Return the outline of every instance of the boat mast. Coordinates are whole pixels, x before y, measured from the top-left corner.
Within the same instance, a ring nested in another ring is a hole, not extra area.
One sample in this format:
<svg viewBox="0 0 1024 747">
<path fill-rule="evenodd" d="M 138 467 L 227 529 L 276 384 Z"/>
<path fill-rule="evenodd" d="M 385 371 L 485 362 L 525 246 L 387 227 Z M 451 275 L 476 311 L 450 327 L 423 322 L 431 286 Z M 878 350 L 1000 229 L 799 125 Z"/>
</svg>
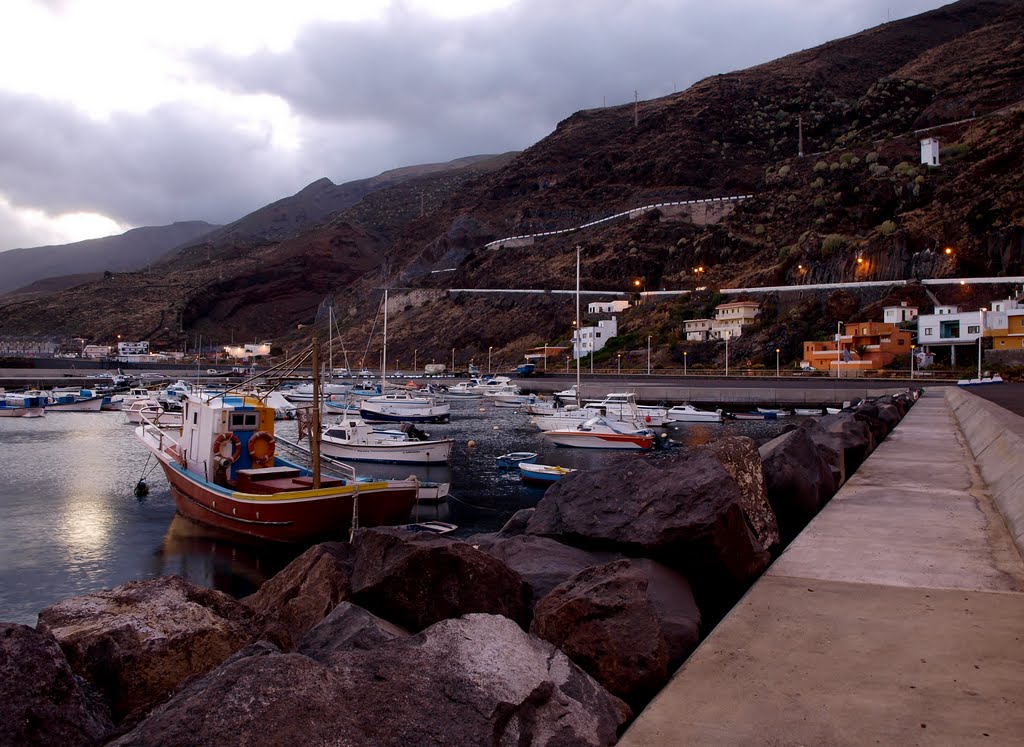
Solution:
<svg viewBox="0 0 1024 747">
<path fill-rule="evenodd" d="M 576 246 L 576 330 L 575 334 L 576 346 L 576 396 L 577 406 L 581 406 L 581 389 L 580 378 L 581 372 L 580 365 L 582 350 L 582 337 L 580 323 L 580 247 L 578 243 Z"/>
<path fill-rule="evenodd" d="M 311 418 L 310 439 L 310 449 L 313 474 L 313 489 L 320 489 L 320 483 L 320 394 L 319 380 L 320 376 L 319 363 L 319 338 L 314 334 L 312 344 L 312 359 L 313 377 L 312 381 L 313 405 Z"/>
<path fill-rule="evenodd" d="M 386 384 L 385 380 L 387 367 L 387 332 L 388 310 L 388 289 L 384 288 L 384 306 L 383 329 L 383 343 L 381 373 L 381 395 L 386 394 Z"/>
<path fill-rule="evenodd" d="M 329 345 L 329 374 L 328 381 L 333 381 L 334 372 L 333 359 L 333 298 L 329 307 L 329 325 L 328 329 L 329 333 L 328 339 Z"/>
</svg>

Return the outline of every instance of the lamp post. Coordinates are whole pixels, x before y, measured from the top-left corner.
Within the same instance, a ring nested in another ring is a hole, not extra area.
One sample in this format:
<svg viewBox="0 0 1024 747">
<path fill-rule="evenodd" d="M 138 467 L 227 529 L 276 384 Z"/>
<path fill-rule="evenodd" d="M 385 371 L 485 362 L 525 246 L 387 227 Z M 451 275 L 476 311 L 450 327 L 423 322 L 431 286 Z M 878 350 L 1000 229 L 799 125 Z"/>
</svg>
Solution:
<svg viewBox="0 0 1024 747">
<path fill-rule="evenodd" d="M 621 376 L 621 353 L 617 353 L 617 374 Z"/>
<path fill-rule="evenodd" d="M 455 367 L 455 353 L 456 349 L 454 346 L 452 349 L 451 370 L 454 375 Z"/>
<path fill-rule="evenodd" d="M 843 323 L 837 321 L 837 332 L 836 336 L 837 356 L 837 378 L 841 378 L 841 347 L 840 342 L 841 334 L 840 329 Z"/>
<path fill-rule="evenodd" d="M 776 378 L 780 378 L 780 348 L 775 348 L 776 358 Z"/>
<path fill-rule="evenodd" d="M 688 351 L 684 351 L 683 356 L 684 354 L 684 376 L 687 376 L 687 361 Z"/>
<path fill-rule="evenodd" d="M 488 351 L 488 374 L 491 374 L 492 370 L 491 365 L 491 355 L 493 348 L 493 346 L 489 346 Z"/>
<path fill-rule="evenodd" d="M 910 370 L 910 379 L 913 380 L 914 378 L 914 362 L 916 345 L 911 345 Z"/>
<path fill-rule="evenodd" d="M 984 318 L 987 307 L 982 307 L 979 311 L 979 325 L 978 348 L 978 380 L 981 381 L 982 375 L 982 343 L 984 327 Z"/>
<path fill-rule="evenodd" d="M 730 334 L 726 331 L 725 346 L 725 376 L 728 377 L 729 373 L 729 342 Z"/>
<path fill-rule="evenodd" d="M 650 376 L 651 372 L 651 341 L 652 337 L 649 335 L 647 338 L 647 375 Z"/>
<path fill-rule="evenodd" d="M 414 367 L 413 365 L 414 372 L 418 372 L 417 363 L 417 358 L 418 350 L 414 350 Z"/>
</svg>

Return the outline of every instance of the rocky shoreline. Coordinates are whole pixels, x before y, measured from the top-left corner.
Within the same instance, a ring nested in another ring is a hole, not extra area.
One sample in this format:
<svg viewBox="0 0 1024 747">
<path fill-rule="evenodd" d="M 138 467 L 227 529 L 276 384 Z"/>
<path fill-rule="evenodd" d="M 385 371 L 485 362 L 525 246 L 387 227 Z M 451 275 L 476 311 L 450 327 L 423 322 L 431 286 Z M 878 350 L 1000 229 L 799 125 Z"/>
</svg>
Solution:
<svg viewBox="0 0 1024 747">
<path fill-rule="evenodd" d="M 252 595 L 242 600 L 169 576 L 64 600 L 40 612 L 37 627 L 0 623 L 0 744 L 123 745 L 238 743 L 372 745 L 469 744 L 610 745 L 719 620 L 897 424 L 920 394 L 917 390 L 861 402 L 838 414 L 802 423 L 759 448 L 747 437 L 730 437 L 659 459 L 576 473 L 551 486 L 536 508 L 520 511 L 501 531 L 460 541 L 384 528 L 359 530 L 351 543 L 325 543 L 312 547 Z"/>
</svg>

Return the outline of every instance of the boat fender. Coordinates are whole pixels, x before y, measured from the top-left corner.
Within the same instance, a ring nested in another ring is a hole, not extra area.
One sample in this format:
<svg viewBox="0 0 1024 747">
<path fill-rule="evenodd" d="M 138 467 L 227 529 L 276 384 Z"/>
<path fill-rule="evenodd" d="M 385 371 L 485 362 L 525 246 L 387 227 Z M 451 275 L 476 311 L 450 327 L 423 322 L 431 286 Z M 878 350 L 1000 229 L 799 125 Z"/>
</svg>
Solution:
<svg viewBox="0 0 1024 747">
<path fill-rule="evenodd" d="M 241 444 L 240 440 L 236 434 L 232 432 L 225 432 L 218 435 L 213 444 L 214 453 L 227 459 L 230 459 L 231 463 L 237 461 L 241 454 Z M 222 452 L 222 446 L 226 443 L 231 443 L 231 455 L 224 455 Z"/>
<path fill-rule="evenodd" d="M 652 418 L 650 415 L 646 415 L 645 418 L 645 422 L 649 423 L 652 422 Z"/>
<path fill-rule="evenodd" d="M 274 436 L 266 431 L 257 431 L 250 438 L 248 444 L 248 452 L 253 461 L 254 466 L 262 467 L 272 463 L 276 449 L 276 444 Z"/>
</svg>

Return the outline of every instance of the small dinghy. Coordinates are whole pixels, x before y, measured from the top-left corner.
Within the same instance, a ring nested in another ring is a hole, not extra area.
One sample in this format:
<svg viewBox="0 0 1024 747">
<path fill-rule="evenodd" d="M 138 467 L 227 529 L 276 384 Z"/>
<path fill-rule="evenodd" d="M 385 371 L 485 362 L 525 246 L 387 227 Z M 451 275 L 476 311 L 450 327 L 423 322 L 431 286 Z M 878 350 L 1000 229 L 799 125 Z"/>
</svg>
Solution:
<svg viewBox="0 0 1024 747">
<path fill-rule="evenodd" d="M 522 463 L 535 463 L 539 456 L 537 452 L 527 452 L 512 452 L 496 457 L 496 464 L 499 469 L 509 469 L 514 468 Z"/>
</svg>

